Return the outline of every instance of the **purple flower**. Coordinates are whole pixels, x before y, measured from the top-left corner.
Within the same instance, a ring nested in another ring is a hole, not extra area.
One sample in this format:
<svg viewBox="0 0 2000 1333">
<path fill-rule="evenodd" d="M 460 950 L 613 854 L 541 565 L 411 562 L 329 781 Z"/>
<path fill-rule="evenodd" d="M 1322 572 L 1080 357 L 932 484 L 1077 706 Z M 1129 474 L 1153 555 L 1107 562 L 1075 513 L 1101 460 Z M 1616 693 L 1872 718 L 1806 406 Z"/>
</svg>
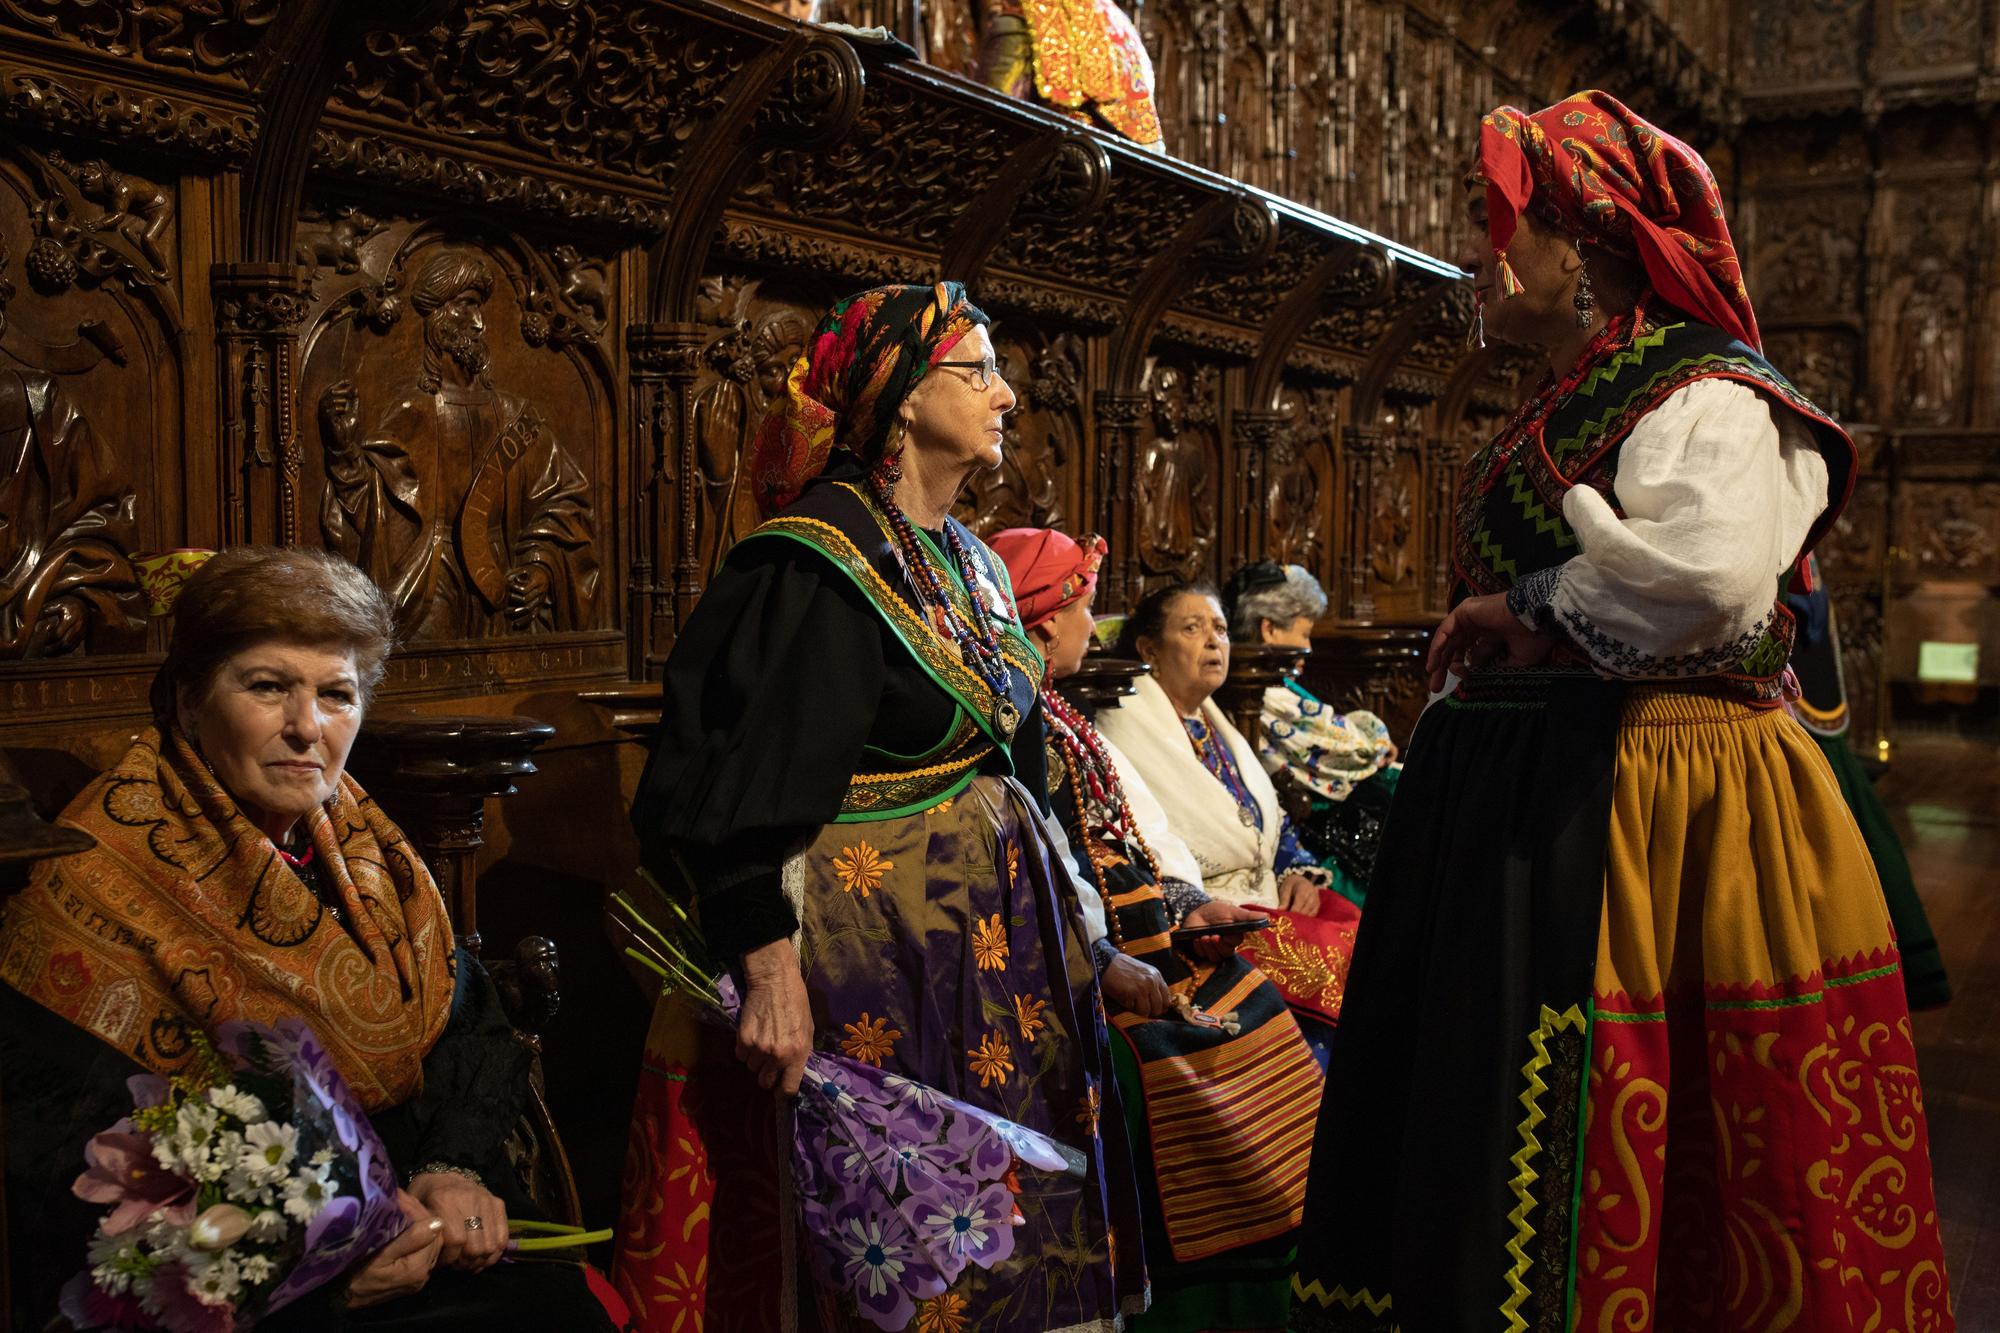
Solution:
<svg viewBox="0 0 2000 1333">
<path fill-rule="evenodd" d="M 910 1212 L 915 1221 L 917 1237 L 948 1281 L 955 1278 L 968 1262 L 990 1269 L 1010 1256 L 1014 1247 L 1013 1194 L 1003 1182 L 967 1189 L 949 1187 L 922 1191 L 913 1200 Z"/>
<path fill-rule="evenodd" d="M 169 1221 L 183 1226 L 195 1216 L 195 1186 L 192 1181 L 159 1168 L 148 1138 L 133 1132 L 129 1118 L 94 1136 L 84 1147 L 88 1168 L 72 1185 L 74 1195 L 89 1202 L 116 1205 L 100 1225 L 105 1234 L 120 1235 L 158 1211 L 165 1212 Z"/>
<path fill-rule="evenodd" d="M 949 1284 L 921 1252 L 904 1220 L 893 1211 L 865 1207 L 844 1212 L 836 1217 L 832 1231 L 819 1239 L 833 1249 L 841 1284 L 854 1296 L 860 1315 L 878 1328 L 892 1331 L 905 1329 L 913 1315 L 916 1302 L 942 1293 Z"/>
</svg>

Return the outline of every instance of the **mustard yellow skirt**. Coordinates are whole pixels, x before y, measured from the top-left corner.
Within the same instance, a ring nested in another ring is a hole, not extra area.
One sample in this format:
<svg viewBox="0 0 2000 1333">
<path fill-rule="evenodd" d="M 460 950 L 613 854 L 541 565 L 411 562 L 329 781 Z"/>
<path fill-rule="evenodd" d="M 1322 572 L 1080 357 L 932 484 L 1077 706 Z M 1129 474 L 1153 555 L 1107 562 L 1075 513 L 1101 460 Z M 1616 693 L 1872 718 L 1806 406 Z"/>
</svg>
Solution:
<svg viewBox="0 0 2000 1333">
<path fill-rule="evenodd" d="M 1578 1329 L 1938 1329 L 1951 1327 L 1923 1107 L 1893 931 L 1868 850 L 1819 747 L 1788 714 L 1680 692 L 1635 690 L 1627 699 L 1618 735 L 1590 1031 L 1573 1276 Z"/>
</svg>

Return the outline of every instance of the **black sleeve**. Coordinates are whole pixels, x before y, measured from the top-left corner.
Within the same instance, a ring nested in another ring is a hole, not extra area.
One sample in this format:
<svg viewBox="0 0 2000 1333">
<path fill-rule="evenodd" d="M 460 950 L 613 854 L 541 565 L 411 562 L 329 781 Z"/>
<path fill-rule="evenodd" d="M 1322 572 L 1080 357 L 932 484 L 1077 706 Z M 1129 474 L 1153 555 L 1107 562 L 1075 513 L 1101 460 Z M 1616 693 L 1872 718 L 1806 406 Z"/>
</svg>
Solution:
<svg viewBox="0 0 2000 1333">
<path fill-rule="evenodd" d="M 6 1257 L 10 1289 L 6 1308 L 15 1329 L 40 1329 L 54 1316 L 61 1287 L 85 1268 L 88 1243 L 106 1207 L 77 1199 L 70 1187 L 85 1169 L 84 1146 L 91 1137 L 110 1128 L 133 1109 L 125 1079 L 145 1071 L 132 1059 L 0 982 L 0 1125 L 4 1125 Z"/>
<path fill-rule="evenodd" d="M 711 954 L 724 962 L 795 931 L 798 921 L 780 886 L 780 868 L 835 817 L 883 702 L 885 667 L 882 623 L 850 580 L 820 554 L 796 542 L 770 536 L 743 544 L 702 596 L 666 664 L 661 732 L 631 811 L 645 866 L 664 884 L 692 892 Z"/>
<path fill-rule="evenodd" d="M 506 1017 L 497 990 L 485 968 L 462 949 L 457 952 L 457 970 L 451 1013 L 444 1031 L 423 1061 L 424 1087 L 414 1098 L 372 1117 L 400 1177 L 406 1177 L 430 1162 L 443 1162 L 477 1171 L 488 1188 L 512 1205 L 521 1202 L 503 1147 L 525 1109 L 531 1056 Z"/>
</svg>

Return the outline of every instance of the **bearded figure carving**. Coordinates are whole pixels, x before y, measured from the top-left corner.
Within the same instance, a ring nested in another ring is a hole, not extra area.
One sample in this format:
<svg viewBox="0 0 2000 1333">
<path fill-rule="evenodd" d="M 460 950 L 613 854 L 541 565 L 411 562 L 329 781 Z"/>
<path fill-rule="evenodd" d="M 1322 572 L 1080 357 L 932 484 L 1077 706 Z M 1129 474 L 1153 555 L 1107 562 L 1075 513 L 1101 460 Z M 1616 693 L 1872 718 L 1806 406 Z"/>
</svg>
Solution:
<svg viewBox="0 0 2000 1333">
<path fill-rule="evenodd" d="M 444 252 L 425 265 L 411 288 L 410 306 L 423 321 L 420 371 L 364 436 L 360 397 L 352 381 L 335 382 L 320 398 L 319 412 L 327 479 L 320 517 L 327 545 L 364 569 L 393 598 L 404 635 L 434 639 L 493 637 L 512 631 L 592 629 L 599 576 L 587 477 L 532 402 L 492 387 L 484 310 L 494 286 L 487 262 L 463 252 Z"/>
</svg>

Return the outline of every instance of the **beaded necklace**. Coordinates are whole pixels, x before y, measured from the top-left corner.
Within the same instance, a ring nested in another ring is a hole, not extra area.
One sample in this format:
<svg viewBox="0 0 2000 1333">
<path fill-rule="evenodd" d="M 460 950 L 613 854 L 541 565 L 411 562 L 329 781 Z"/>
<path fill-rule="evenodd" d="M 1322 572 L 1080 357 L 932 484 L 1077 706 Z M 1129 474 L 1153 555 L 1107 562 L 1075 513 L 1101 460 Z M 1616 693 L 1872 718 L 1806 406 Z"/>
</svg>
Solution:
<svg viewBox="0 0 2000 1333">
<path fill-rule="evenodd" d="M 1483 495 L 1490 491 L 1525 441 L 1536 437 L 1549 417 L 1603 361 L 1629 347 L 1634 336 L 1646 325 L 1644 299 L 1632 311 L 1611 317 L 1590 341 L 1569 370 L 1559 377 L 1551 374 L 1514 414 L 1504 429 L 1472 460 L 1471 467 L 1485 469 L 1478 491 Z"/>
<path fill-rule="evenodd" d="M 1221 781 L 1237 803 L 1239 821 L 1247 828 L 1254 827 L 1261 831 L 1263 824 L 1262 812 L 1244 784 L 1233 757 L 1204 721 L 1192 718 L 1182 718 L 1183 726 L 1204 766 Z"/>
<path fill-rule="evenodd" d="M 893 501 L 880 481 L 871 475 L 869 483 L 873 500 L 887 520 L 898 545 L 900 558 L 922 603 L 958 647 L 963 661 L 982 678 L 996 697 L 993 722 L 1003 739 L 1010 739 L 1020 722 L 1020 712 L 1008 697 L 1011 684 L 1010 668 L 1002 653 L 999 636 L 970 555 L 948 520 L 944 527 L 944 546 L 965 588 L 972 615 L 970 622 L 959 612 L 944 583 L 944 575 L 900 507 Z"/>
<path fill-rule="evenodd" d="M 1045 686 L 1041 693 L 1044 714 L 1071 785 L 1079 816 L 1079 832 L 1106 908 L 1106 921 L 1114 942 L 1122 951 L 1124 940 L 1117 913 L 1111 906 L 1112 895 L 1104 876 L 1096 828 L 1091 826 L 1101 820 L 1102 833 L 1138 850 L 1153 883 L 1158 883 L 1158 863 L 1135 820 L 1115 766 L 1094 728 L 1053 689 Z"/>
</svg>

